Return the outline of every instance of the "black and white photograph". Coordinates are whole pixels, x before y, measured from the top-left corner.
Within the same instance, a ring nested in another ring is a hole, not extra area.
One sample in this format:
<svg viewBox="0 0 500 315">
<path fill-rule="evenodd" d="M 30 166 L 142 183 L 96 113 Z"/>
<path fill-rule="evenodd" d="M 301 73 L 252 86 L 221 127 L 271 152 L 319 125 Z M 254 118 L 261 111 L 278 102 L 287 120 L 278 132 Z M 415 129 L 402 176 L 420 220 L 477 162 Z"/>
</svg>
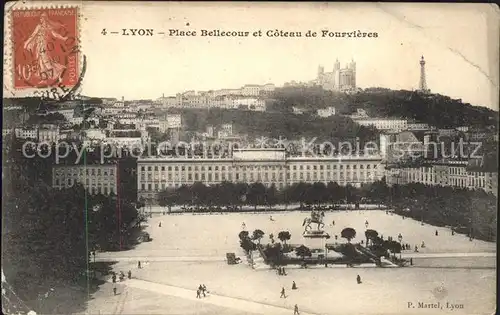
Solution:
<svg viewBox="0 0 500 315">
<path fill-rule="evenodd" d="M 61 1 L 11 1 L 4 5 L 4 44 L 2 118 L 2 313 L 10 315 L 70 314 L 81 315 L 426 315 L 433 314 L 488 315 L 496 313 L 497 257 L 500 7 L 488 3 L 236 2 Z"/>
</svg>

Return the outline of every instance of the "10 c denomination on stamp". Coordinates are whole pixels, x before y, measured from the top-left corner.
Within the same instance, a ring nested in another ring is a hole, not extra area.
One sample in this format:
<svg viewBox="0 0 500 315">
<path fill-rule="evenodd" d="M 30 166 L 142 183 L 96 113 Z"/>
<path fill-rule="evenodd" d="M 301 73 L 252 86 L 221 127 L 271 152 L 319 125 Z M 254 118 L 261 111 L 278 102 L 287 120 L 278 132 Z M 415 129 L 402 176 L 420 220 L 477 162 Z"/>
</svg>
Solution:
<svg viewBox="0 0 500 315">
<path fill-rule="evenodd" d="M 13 72 L 13 89 L 42 88 L 48 88 L 58 86 L 70 88 L 77 84 L 79 76 L 79 49 L 78 10 L 75 6 L 67 8 L 49 8 L 21 9 L 11 11 L 12 26 Z"/>
</svg>

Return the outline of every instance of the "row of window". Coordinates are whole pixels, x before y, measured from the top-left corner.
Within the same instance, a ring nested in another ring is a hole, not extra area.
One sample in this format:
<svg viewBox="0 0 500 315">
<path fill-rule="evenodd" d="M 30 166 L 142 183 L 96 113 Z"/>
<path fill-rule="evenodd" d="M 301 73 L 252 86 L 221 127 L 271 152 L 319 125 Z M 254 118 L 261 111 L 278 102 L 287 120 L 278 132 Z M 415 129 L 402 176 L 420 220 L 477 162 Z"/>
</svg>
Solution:
<svg viewBox="0 0 500 315">
<path fill-rule="evenodd" d="M 207 171 L 215 170 L 215 171 L 219 170 L 219 166 L 163 166 L 141 166 L 140 169 L 142 171 L 166 171 L 164 170 L 173 171 L 171 170 L 178 171 L 180 170 L 183 171 L 187 170 L 190 171 L 194 169 L 195 171 L 202 170 L 200 171 L 209 170 Z M 295 165 L 291 166 L 291 170 L 323 170 L 325 169 L 330 170 L 330 169 L 337 170 L 337 164 L 332 165 L 329 164 L 325 165 Z M 227 166 L 227 170 L 230 170 L 231 168 L 247 170 L 252 170 L 256 169 L 265 170 L 280 170 L 284 168 L 281 166 Z M 357 169 L 358 165 L 352 165 L 346 164 L 345 169 L 348 169 Z M 377 164 L 367 164 L 365 169 L 377 168 Z M 366 165 L 360 164 L 358 169 L 364 169 Z M 220 170 L 222 171 L 226 170 L 226 166 L 220 166 Z M 342 164 L 338 165 L 338 169 L 344 169 Z M 286 170 L 290 170 L 290 166 L 286 166 Z"/>
<path fill-rule="evenodd" d="M 66 182 L 68 186 L 72 186 L 73 184 L 77 182 L 81 182 L 81 179 L 77 178 L 71 178 L 65 179 L 55 178 L 54 181 L 54 185 L 58 186 L 61 185 L 65 185 Z M 91 184 L 95 186 L 96 185 L 98 186 L 102 184 L 103 185 L 111 184 L 114 185 L 115 181 L 114 179 L 94 180 L 90 181 L 88 177 L 86 180 L 85 178 L 85 183 L 87 186 Z"/>
<path fill-rule="evenodd" d="M 295 179 L 305 179 L 310 180 L 311 178 L 315 179 L 336 178 L 343 178 L 344 176 L 344 172 L 329 172 L 312 173 L 310 172 L 302 172 L 286 173 L 286 180 Z M 187 180 L 190 181 L 206 180 L 208 177 L 208 181 L 212 181 L 212 177 L 216 181 L 223 180 L 233 181 L 233 173 L 200 173 L 187 173 Z M 282 181 L 284 177 L 282 173 L 269 173 L 234 173 L 234 178 L 237 180 L 241 179 L 245 180 L 248 178 L 251 180 L 258 179 L 271 180 L 275 181 L 277 180 Z M 186 174 L 177 174 L 167 173 L 160 177 L 156 174 L 153 179 L 153 174 L 148 174 L 147 180 L 151 181 L 156 180 L 186 180 Z M 368 171 L 365 173 L 356 173 L 346 172 L 345 175 L 349 177 L 357 178 L 358 176 L 363 177 L 371 177 L 372 173 Z M 141 182 L 146 180 L 146 176 L 141 173 L 140 178 Z"/>
<path fill-rule="evenodd" d="M 115 192 L 115 188 L 106 186 L 100 187 L 93 186 L 91 187 L 86 187 L 88 192 L 91 194 L 96 194 L 100 193 L 106 195 L 108 195 L 112 193 L 114 194 Z M 54 188 L 58 188 L 71 187 L 71 185 L 66 186 L 62 185 L 63 186 L 56 187 Z"/>
<path fill-rule="evenodd" d="M 106 169 L 96 168 L 98 169 L 92 168 L 86 168 L 85 170 L 85 174 L 88 175 L 103 175 L 107 176 L 108 175 L 114 175 L 114 172 L 115 173 L 113 168 Z M 55 176 L 56 175 L 83 175 L 84 173 L 84 168 L 76 169 L 57 169 L 57 167 L 54 171 Z"/>
<path fill-rule="evenodd" d="M 452 177 L 447 180 L 451 186 L 466 187 L 470 187 L 485 188 L 485 178 L 478 178 L 478 174 L 475 172 L 475 177 L 461 178 Z M 406 175 L 410 182 L 425 182 L 429 181 L 432 182 L 436 180 L 434 174 L 410 173 Z M 440 183 L 444 183 L 441 180 Z"/>
</svg>

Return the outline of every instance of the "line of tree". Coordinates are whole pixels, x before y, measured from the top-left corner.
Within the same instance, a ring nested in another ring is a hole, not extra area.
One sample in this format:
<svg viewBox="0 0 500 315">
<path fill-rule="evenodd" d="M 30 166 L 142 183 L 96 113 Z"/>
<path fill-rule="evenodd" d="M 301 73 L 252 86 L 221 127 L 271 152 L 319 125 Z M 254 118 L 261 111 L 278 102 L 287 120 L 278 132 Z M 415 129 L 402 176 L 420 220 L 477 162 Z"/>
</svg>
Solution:
<svg viewBox="0 0 500 315">
<path fill-rule="evenodd" d="M 204 207 L 240 207 L 244 205 L 251 205 L 255 207 L 264 206 L 271 208 L 278 204 L 291 203 L 299 203 L 303 206 L 308 205 L 314 205 L 319 206 L 331 203 L 358 202 L 367 197 L 374 199 L 378 199 L 377 191 L 375 189 L 377 185 L 367 185 L 360 189 L 349 185 L 345 186 L 341 186 L 334 182 L 330 182 L 326 184 L 322 182 L 311 183 L 299 182 L 291 185 L 282 190 L 278 190 L 274 184 L 268 187 L 260 182 L 250 183 L 252 184 L 228 182 L 227 181 L 217 184 L 208 186 L 200 182 L 196 182 L 192 185 L 183 185 L 175 189 L 169 188 L 160 191 L 158 195 L 158 202 L 160 206 L 170 208 L 175 205 L 189 205 L 197 209 Z"/>
<path fill-rule="evenodd" d="M 472 237 L 490 241 L 496 238 L 497 231 L 496 222 L 497 197 L 482 190 L 472 190 L 460 188 L 435 186 L 413 183 L 405 185 L 394 185 L 390 188 L 383 179 L 358 188 L 349 185 L 341 186 L 334 182 L 297 183 L 278 191 L 274 185 L 267 187 L 260 183 L 254 183 L 250 184 L 226 182 L 210 186 L 198 182 L 190 186 L 184 185 L 176 189 L 167 189 L 158 193 L 158 201 L 161 206 L 169 208 L 175 205 L 188 205 L 197 209 L 207 207 L 219 207 L 240 208 L 244 205 L 273 207 L 278 204 L 298 203 L 302 205 L 321 206 L 343 203 L 358 203 L 362 202 L 385 205 L 406 216 L 438 226 L 450 226 L 460 230 L 466 229 Z"/>
</svg>

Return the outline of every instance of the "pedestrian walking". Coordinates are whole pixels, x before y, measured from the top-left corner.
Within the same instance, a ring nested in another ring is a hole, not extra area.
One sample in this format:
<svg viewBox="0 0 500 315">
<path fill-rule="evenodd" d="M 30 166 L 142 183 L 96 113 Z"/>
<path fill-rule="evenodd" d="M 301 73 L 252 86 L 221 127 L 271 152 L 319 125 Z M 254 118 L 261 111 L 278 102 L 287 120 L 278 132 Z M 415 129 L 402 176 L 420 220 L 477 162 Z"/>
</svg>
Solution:
<svg viewBox="0 0 500 315">
<path fill-rule="evenodd" d="M 359 284 L 363 283 L 361 282 L 361 278 L 358 274 L 356 278 L 358 284 Z"/>
<path fill-rule="evenodd" d="M 112 280 L 113 281 L 111 282 L 116 283 L 116 275 L 113 271 Z"/>
<path fill-rule="evenodd" d="M 413 260 L 414 259 L 410 258 L 410 265 L 413 265 Z"/>
<path fill-rule="evenodd" d="M 416 244 L 415 247 L 414 252 L 418 252 L 418 247 Z"/>
<path fill-rule="evenodd" d="M 282 274 L 286 276 L 287 274 L 285 270 L 285 267 L 282 267 Z"/>
<path fill-rule="evenodd" d="M 129 269 L 128 274 L 128 279 L 131 279 L 131 272 Z"/>
<path fill-rule="evenodd" d="M 113 287 L 113 292 L 115 296 L 117 293 L 117 288 L 115 287 Z"/>
<path fill-rule="evenodd" d="M 298 306 L 299 305 L 295 304 L 294 309 L 294 315 L 299 315 L 300 314 L 299 311 Z"/>
<path fill-rule="evenodd" d="M 200 289 L 197 289 L 196 294 L 197 292 L 196 298 L 201 298 L 201 293 Z"/>
<path fill-rule="evenodd" d="M 161 227 L 161 220 L 159 223 L 159 227 Z"/>
<path fill-rule="evenodd" d="M 138 261 L 138 269 L 141 269 L 141 263 L 142 262 Z"/>
<path fill-rule="evenodd" d="M 295 281 L 293 281 L 292 286 L 292 290 L 296 290 L 297 288 Z"/>
<path fill-rule="evenodd" d="M 425 248 L 425 244 L 424 241 L 422 241 L 421 248 Z"/>
<path fill-rule="evenodd" d="M 435 231 L 435 236 L 438 236 L 438 230 Z"/>
<path fill-rule="evenodd" d="M 453 229 L 451 231 L 451 235 L 454 235 L 455 233 Z"/>
<path fill-rule="evenodd" d="M 282 287 L 280 298 L 286 298 L 285 289 L 286 288 Z"/>
<path fill-rule="evenodd" d="M 206 286 L 203 284 L 202 287 L 202 292 L 204 297 L 206 297 L 206 293 L 208 293 Z"/>
</svg>

